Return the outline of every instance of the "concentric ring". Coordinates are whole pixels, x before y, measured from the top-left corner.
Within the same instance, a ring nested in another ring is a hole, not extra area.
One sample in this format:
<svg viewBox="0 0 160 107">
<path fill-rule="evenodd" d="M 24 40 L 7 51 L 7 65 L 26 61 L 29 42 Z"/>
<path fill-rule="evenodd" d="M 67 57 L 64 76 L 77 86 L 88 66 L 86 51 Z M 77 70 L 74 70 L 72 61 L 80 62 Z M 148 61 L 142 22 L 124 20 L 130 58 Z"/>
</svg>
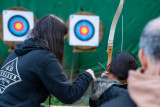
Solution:
<svg viewBox="0 0 160 107">
<path fill-rule="evenodd" d="M 23 36 L 28 32 L 29 28 L 29 24 L 26 18 L 22 16 L 18 15 L 14 15 L 16 16 L 13 16 L 9 19 L 8 24 L 8 28 L 11 33 L 15 36 L 22 37 Z"/>
<path fill-rule="evenodd" d="M 74 32 L 77 38 L 83 41 L 87 41 L 91 39 L 93 37 L 95 30 L 93 25 L 90 21 L 86 20 L 81 20 L 77 22 L 74 27 Z"/>
</svg>

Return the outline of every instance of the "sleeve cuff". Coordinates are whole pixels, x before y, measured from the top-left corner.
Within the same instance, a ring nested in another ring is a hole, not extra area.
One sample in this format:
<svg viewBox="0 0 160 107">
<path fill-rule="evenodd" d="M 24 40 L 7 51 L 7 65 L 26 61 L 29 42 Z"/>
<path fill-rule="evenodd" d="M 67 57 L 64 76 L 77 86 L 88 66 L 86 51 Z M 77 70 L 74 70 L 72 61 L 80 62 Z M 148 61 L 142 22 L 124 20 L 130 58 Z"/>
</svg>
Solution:
<svg viewBox="0 0 160 107">
<path fill-rule="evenodd" d="M 90 73 L 88 72 L 83 72 L 83 74 L 87 76 L 90 81 L 94 80 L 93 79 Z"/>
</svg>

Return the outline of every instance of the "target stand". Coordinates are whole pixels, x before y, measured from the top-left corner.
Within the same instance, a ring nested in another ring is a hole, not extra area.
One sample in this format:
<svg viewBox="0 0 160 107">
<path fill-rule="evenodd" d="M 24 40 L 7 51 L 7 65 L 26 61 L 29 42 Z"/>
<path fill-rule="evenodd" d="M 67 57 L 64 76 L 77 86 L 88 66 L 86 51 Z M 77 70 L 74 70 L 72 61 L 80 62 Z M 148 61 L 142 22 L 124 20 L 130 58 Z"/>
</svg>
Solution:
<svg viewBox="0 0 160 107">
<path fill-rule="evenodd" d="M 23 43 L 23 42 L 26 37 L 25 37 L 27 33 L 28 33 L 37 21 L 36 15 L 35 17 L 33 14 L 33 19 L 31 20 L 30 21 L 27 15 L 27 12 L 28 12 L 32 13 L 30 11 L 24 8 L 18 7 L 12 7 L 8 9 L 3 11 L 3 12 L 0 17 L 0 37 L 2 41 L 3 41 L 5 45 L 9 46 L 9 50 L 7 51 L 11 52 L 13 51 L 17 43 Z M 18 13 L 19 11 L 19 14 L 16 14 L 16 12 Z M 15 15 L 14 13 L 15 11 Z M 26 17 L 27 16 L 27 19 Z"/>
<path fill-rule="evenodd" d="M 84 18 L 80 19 L 82 20 L 76 21 L 75 20 L 75 24 L 73 20 L 71 25 L 71 23 L 69 19 L 66 23 L 67 27 L 72 30 L 73 28 L 73 31 L 69 31 L 67 34 L 67 40 L 70 42 L 71 40 L 71 38 L 73 38 L 72 40 L 75 40 L 70 43 L 70 46 L 71 44 L 74 47 L 73 52 L 95 52 L 96 50 L 96 45 L 97 47 L 99 42 L 100 43 L 103 37 L 103 26 L 101 20 L 100 21 L 97 17 L 97 20 L 99 20 L 99 23 L 93 24 L 96 19 L 88 20 Z M 79 12 L 73 15 L 79 15 L 81 18 L 81 15 L 88 17 L 97 16 L 89 12 L 85 12 L 81 11 L 82 12 Z M 98 42 L 95 43 L 93 42 L 90 40 L 95 39 L 93 40 Z M 99 35 L 99 37 L 97 38 L 95 38 L 95 35 Z M 97 30 L 96 26 L 99 26 L 98 32 Z M 75 37 L 71 36 L 71 33 L 75 35 Z M 91 41 L 90 43 L 89 43 L 86 41 Z M 70 16 L 70 18 L 71 20 L 72 16 Z M 88 46 L 86 46 L 86 42 L 87 43 Z M 77 20 L 75 19 L 79 17 L 77 17 L 74 19 Z M 72 25 L 74 26 L 69 26 Z M 82 45 L 79 45 L 80 44 Z"/>
<path fill-rule="evenodd" d="M 75 54 L 77 53 L 79 56 L 81 53 L 82 52 L 95 52 L 96 50 L 96 46 L 98 46 L 101 41 L 103 37 L 103 33 L 104 31 L 103 27 L 102 22 L 99 18 L 99 17 L 95 19 L 91 20 L 89 19 L 94 17 L 91 16 L 97 16 L 89 12 L 85 12 L 81 11 L 73 15 L 78 15 L 81 17 L 80 15 L 87 17 L 89 16 L 91 18 L 84 18 L 84 17 L 79 20 L 77 20 L 75 19 L 80 17 L 75 17 L 74 20 L 76 21 L 72 21 L 72 24 L 70 20 L 72 17 L 73 19 L 72 14 L 66 23 L 67 28 L 68 26 L 69 31 L 66 36 L 68 41 L 69 41 L 69 44 L 73 46 L 73 52 L 72 61 L 72 65 L 70 75 L 70 79 L 72 82 L 72 77 L 74 69 Z M 71 37 L 73 41 L 70 44 Z M 96 26 L 99 26 L 98 31 L 96 27 Z M 94 21 L 99 22 L 95 24 Z M 92 44 L 96 42 L 96 44 Z M 94 40 L 93 42 L 91 41 Z M 89 43 L 87 42 L 90 41 Z M 95 36 L 96 34 L 96 38 Z M 80 44 L 82 45 L 79 45 Z M 87 45 L 89 46 L 86 46 Z"/>
</svg>

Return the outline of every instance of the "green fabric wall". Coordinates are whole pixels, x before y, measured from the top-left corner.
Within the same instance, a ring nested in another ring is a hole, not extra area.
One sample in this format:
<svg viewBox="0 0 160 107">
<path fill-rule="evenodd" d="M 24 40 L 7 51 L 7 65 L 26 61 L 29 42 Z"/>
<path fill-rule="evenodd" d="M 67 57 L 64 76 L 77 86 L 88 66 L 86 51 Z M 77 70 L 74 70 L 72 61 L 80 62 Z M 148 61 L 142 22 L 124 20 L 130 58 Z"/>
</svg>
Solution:
<svg viewBox="0 0 160 107">
<path fill-rule="evenodd" d="M 0 12 L 5 9 L 15 6 L 18 6 L 26 8 L 34 12 L 38 19 L 47 14 L 54 14 L 61 18 L 66 22 L 68 19 L 70 14 L 73 14 L 80 11 L 82 7 L 84 12 L 85 11 L 91 12 L 99 16 L 100 16 L 101 21 L 103 22 L 104 30 L 104 36 L 102 41 L 99 46 L 99 47 L 96 48 L 96 52 L 98 60 L 105 66 L 107 65 L 107 55 L 106 50 L 108 39 L 109 32 L 112 21 L 120 0 L 0 0 Z M 160 0 L 125 0 L 124 9 L 124 46 L 123 50 L 127 51 L 131 51 L 133 54 L 137 56 L 138 50 L 138 44 L 140 35 L 143 28 L 148 21 L 159 16 L 160 14 Z M 100 73 L 95 54 L 95 52 L 88 52 L 86 53 L 76 53 L 75 55 L 74 72 L 82 72 L 89 68 L 93 69 L 96 73 Z M 65 71 L 69 73 L 71 70 L 72 60 L 73 52 L 72 54 L 73 47 L 69 45 L 67 40 L 65 40 L 65 48 L 64 67 Z M 120 50 L 121 44 L 121 38 L 122 34 L 121 27 L 121 17 L 118 22 L 115 34 L 113 56 Z M 8 55 L 8 48 L 7 46 L 3 44 L 2 40 L 0 40 L 0 65 Z"/>
</svg>

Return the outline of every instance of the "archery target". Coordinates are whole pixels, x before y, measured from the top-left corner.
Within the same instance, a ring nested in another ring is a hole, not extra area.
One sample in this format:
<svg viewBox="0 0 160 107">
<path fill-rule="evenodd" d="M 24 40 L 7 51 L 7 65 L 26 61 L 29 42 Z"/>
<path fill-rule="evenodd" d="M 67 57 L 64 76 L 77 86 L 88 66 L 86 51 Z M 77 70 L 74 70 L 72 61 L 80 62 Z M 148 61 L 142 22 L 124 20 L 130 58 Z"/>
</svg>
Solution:
<svg viewBox="0 0 160 107">
<path fill-rule="evenodd" d="M 23 11 L 9 10 L 4 10 L 3 13 L 3 37 L 4 41 L 24 41 L 27 37 L 27 33 L 33 28 L 34 24 L 34 16 L 32 12 Z"/>
<path fill-rule="evenodd" d="M 70 15 L 69 24 L 69 41 L 70 45 L 77 46 L 98 46 L 99 44 L 99 16 L 95 16 L 83 15 Z"/>
<path fill-rule="evenodd" d="M 74 28 L 74 32 L 77 38 L 83 41 L 86 41 L 92 38 L 94 34 L 94 27 L 91 22 L 90 22 L 86 20 L 79 20 L 81 21 L 77 22 Z"/>
<path fill-rule="evenodd" d="M 14 15 L 16 16 L 11 17 L 9 21 L 8 22 L 8 28 L 11 33 L 16 36 L 20 37 L 24 35 L 28 32 L 29 28 L 29 24 L 27 20 L 22 16 L 18 15 Z"/>
</svg>

